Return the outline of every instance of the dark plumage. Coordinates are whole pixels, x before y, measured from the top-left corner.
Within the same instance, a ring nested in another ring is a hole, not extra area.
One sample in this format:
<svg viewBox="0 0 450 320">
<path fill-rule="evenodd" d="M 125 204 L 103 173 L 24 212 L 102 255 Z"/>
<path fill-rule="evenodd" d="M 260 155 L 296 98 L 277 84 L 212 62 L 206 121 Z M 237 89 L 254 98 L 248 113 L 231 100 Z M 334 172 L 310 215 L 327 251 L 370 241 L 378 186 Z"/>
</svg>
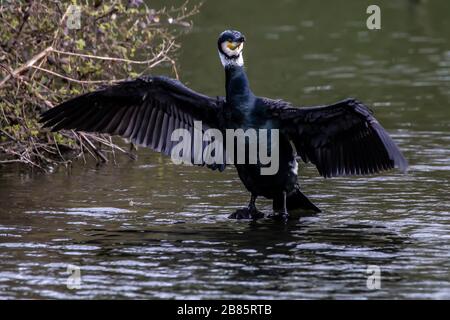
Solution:
<svg viewBox="0 0 450 320">
<path fill-rule="evenodd" d="M 297 180 L 297 159 L 313 163 L 323 177 L 370 174 L 397 167 L 403 171 L 407 170 L 407 162 L 393 141 L 365 105 L 354 99 L 347 99 L 331 105 L 297 108 L 282 100 L 274 100 L 255 96 L 250 89 L 247 77 L 243 67 L 242 50 L 244 38 L 238 31 L 226 31 L 220 35 L 218 43 L 219 54 L 226 73 L 226 97 L 212 98 L 195 92 L 176 80 L 159 76 L 143 77 L 73 98 L 44 113 L 40 120 L 54 131 L 62 129 L 107 133 L 124 137 L 135 143 L 169 155 L 174 145 L 170 138 L 174 129 L 184 128 L 193 133 L 194 120 L 203 121 L 204 128 L 216 128 L 223 132 L 227 129 L 243 129 L 256 128 L 279 129 L 280 134 L 279 149 L 279 171 L 274 175 L 260 175 L 260 164 L 235 164 L 239 177 L 252 195 L 249 206 L 232 214 L 231 218 L 258 218 L 263 215 L 256 210 L 255 201 L 259 195 L 272 199 L 276 218 L 286 218 L 288 209 L 306 209 L 320 211 L 300 190 Z M 224 170 L 226 164 L 207 164 L 212 169 Z M 200 155 L 192 154 L 192 159 Z"/>
</svg>

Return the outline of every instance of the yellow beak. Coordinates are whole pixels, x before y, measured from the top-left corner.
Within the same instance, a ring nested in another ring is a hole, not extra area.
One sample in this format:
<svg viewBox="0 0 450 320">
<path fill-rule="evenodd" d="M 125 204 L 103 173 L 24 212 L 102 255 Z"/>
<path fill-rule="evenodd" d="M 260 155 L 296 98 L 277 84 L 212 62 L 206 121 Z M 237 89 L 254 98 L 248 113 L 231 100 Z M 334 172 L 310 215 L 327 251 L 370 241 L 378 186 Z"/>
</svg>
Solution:
<svg viewBox="0 0 450 320">
<path fill-rule="evenodd" d="M 227 47 L 232 50 L 236 50 L 234 49 L 239 48 L 242 43 L 243 42 L 227 42 Z"/>
</svg>

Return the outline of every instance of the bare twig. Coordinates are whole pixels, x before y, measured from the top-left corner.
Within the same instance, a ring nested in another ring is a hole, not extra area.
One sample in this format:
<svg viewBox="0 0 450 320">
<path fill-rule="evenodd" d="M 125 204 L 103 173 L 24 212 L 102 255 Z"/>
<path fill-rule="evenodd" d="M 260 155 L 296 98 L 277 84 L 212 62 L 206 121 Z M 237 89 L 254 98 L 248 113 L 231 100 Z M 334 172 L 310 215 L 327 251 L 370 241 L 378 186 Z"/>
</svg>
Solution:
<svg viewBox="0 0 450 320">
<path fill-rule="evenodd" d="M 103 161 L 101 162 L 108 162 L 108 160 L 106 156 L 96 147 L 95 146 L 84 134 L 85 133 L 78 132 L 79 136 L 85 141 L 90 148 L 97 156 L 99 158 Z"/>
<path fill-rule="evenodd" d="M 79 80 L 62 75 L 53 71 L 35 66 L 30 66 L 33 68 L 50 74 L 68 81 L 77 83 L 82 84 L 101 84 L 119 82 L 126 80 L 124 77 L 124 79 L 112 80 Z"/>
<path fill-rule="evenodd" d="M 162 50 L 154 57 L 148 60 L 132 60 L 123 58 L 119 58 L 104 56 L 100 56 L 87 54 L 83 54 L 72 52 L 68 52 L 55 49 L 52 49 L 53 52 L 66 55 L 92 59 L 111 61 L 128 63 L 131 64 L 151 64 L 163 57 L 172 48 L 174 44 L 173 40 L 167 47 Z"/>
<path fill-rule="evenodd" d="M 52 49 L 52 47 L 48 47 L 33 57 L 20 67 L 16 69 L 6 76 L 0 83 L 0 87 L 4 85 L 11 77 L 15 77 L 26 70 L 33 66 L 34 64 L 47 56 Z"/>
</svg>

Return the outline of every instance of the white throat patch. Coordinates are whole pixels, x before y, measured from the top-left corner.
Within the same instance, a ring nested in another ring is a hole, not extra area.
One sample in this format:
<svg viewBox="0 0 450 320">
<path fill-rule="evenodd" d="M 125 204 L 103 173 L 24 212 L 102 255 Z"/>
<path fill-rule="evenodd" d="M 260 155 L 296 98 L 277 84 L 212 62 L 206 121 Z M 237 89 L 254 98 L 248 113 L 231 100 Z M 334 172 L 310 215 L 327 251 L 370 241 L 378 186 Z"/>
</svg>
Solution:
<svg viewBox="0 0 450 320">
<path fill-rule="evenodd" d="M 242 67 L 244 64 L 244 62 L 242 52 L 239 53 L 238 56 L 233 59 L 234 58 L 229 58 L 219 51 L 219 56 L 223 67 L 230 66 L 238 66 Z"/>
</svg>

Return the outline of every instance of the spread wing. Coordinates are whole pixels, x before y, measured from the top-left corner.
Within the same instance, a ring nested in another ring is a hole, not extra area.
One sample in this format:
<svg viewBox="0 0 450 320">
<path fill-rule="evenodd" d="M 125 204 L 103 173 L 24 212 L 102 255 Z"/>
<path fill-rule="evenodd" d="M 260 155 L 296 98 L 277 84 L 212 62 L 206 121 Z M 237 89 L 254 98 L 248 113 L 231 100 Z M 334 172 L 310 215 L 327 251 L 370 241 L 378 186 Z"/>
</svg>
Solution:
<svg viewBox="0 0 450 320">
<path fill-rule="evenodd" d="M 178 143 L 170 141 L 173 130 L 182 128 L 188 130 L 194 140 L 194 121 L 202 121 L 204 131 L 209 127 L 218 128 L 224 102 L 224 98 L 212 98 L 198 93 L 185 86 L 179 81 L 165 77 L 154 77 L 148 76 L 125 82 L 73 98 L 43 113 L 40 121 L 44 123 L 44 127 L 49 127 L 54 131 L 62 129 L 71 129 L 80 131 L 104 133 L 121 136 L 129 139 L 134 143 L 170 155 L 172 148 Z M 207 165 L 213 169 L 224 170 L 224 165 L 214 165 Z M 192 140 L 192 164 L 199 155 L 195 155 Z M 202 152 L 202 148 L 197 148 Z"/>
<path fill-rule="evenodd" d="M 408 165 L 401 152 L 386 131 L 373 116 L 369 108 L 355 99 L 347 99 L 331 105 L 302 108 L 295 108 L 286 103 L 275 101 L 268 103 L 270 116 L 278 118 L 280 130 L 287 135 L 294 144 L 298 154 L 304 162 L 312 162 L 317 168 L 320 174 L 325 177 L 339 176 L 353 174 L 358 175 L 371 174 L 396 167 L 405 172 Z"/>
</svg>

